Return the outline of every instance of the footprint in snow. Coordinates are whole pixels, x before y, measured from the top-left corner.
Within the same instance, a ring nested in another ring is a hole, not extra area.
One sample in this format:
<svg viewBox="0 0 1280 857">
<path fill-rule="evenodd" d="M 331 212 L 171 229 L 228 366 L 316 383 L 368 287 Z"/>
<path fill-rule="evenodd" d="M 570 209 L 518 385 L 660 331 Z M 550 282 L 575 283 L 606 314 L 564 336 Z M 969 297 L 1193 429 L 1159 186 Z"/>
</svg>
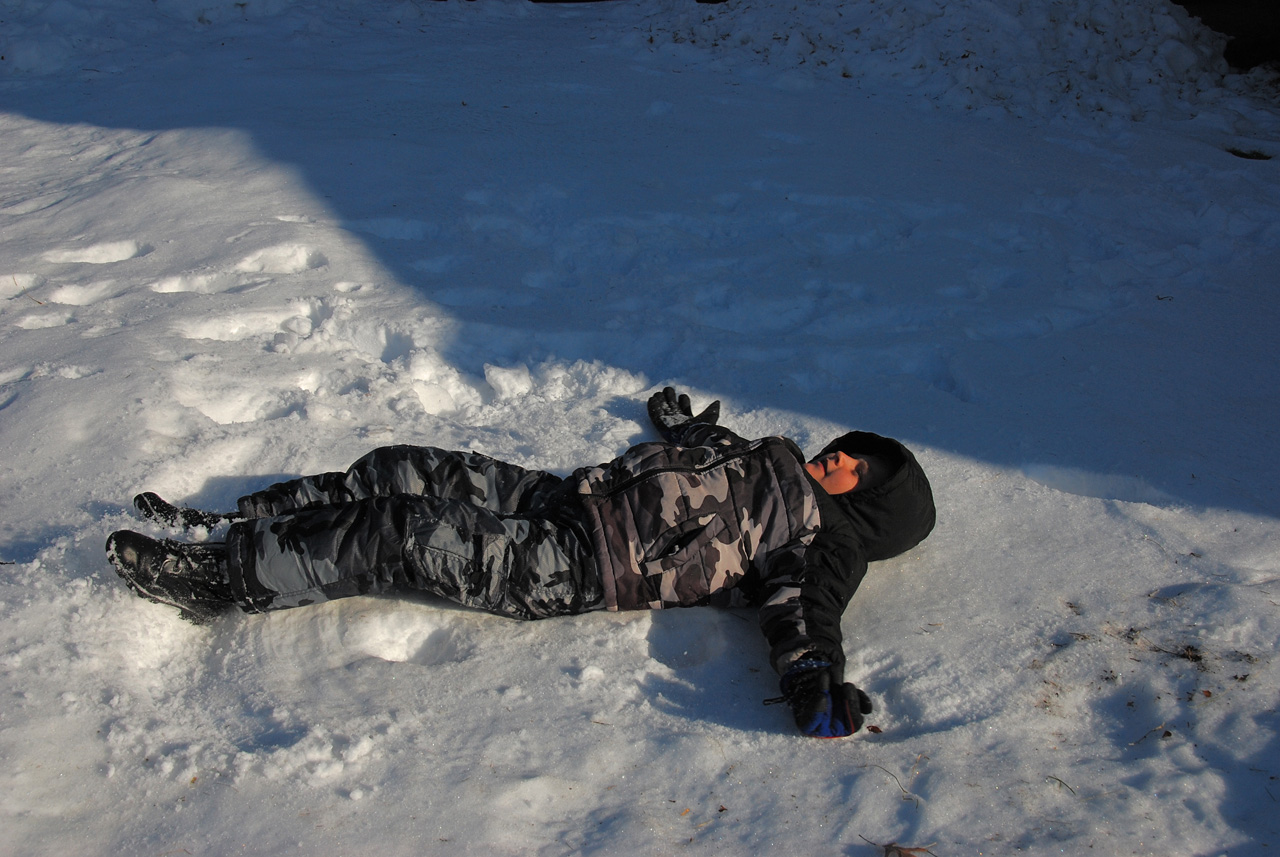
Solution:
<svg viewBox="0 0 1280 857">
<path fill-rule="evenodd" d="M 207 294 L 224 291 L 237 284 L 238 280 L 227 275 L 191 272 L 165 278 L 151 285 L 151 291 L 163 294 L 192 293 Z"/>
<path fill-rule="evenodd" d="M 35 312 L 24 315 L 15 321 L 17 327 L 27 330 L 32 330 L 53 328 L 73 323 L 75 319 L 74 315 L 66 312 Z"/>
<path fill-rule="evenodd" d="M 57 264 L 73 264 L 77 263 L 106 264 L 123 261 L 145 255 L 152 251 L 150 246 L 131 240 L 99 243 L 83 247 L 52 250 L 43 254 L 44 261 Z"/>
<path fill-rule="evenodd" d="M 286 306 L 253 311 L 246 310 L 222 316 L 202 317 L 178 323 L 175 330 L 187 339 L 225 341 L 240 341 L 274 334 L 283 328 L 285 323 L 301 315 L 297 306 Z"/>
<path fill-rule="evenodd" d="M 11 298 L 34 291 L 44 285 L 46 281 L 44 277 L 35 274 L 11 273 L 0 276 L 0 298 Z"/>
<path fill-rule="evenodd" d="M 69 284 L 57 287 L 47 293 L 47 302 L 73 306 L 89 306 L 102 300 L 116 296 L 124 291 L 124 287 L 110 280 L 81 285 Z"/>
<path fill-rule="evenodd" d="M 295 274 L 322 267 L 328 264 L 327 258 L 320 252 L 304 245 L 284 244 L 262 249 L 242 259 L 235 267 L 236 272 L 247 273 Z"/>
</svg>

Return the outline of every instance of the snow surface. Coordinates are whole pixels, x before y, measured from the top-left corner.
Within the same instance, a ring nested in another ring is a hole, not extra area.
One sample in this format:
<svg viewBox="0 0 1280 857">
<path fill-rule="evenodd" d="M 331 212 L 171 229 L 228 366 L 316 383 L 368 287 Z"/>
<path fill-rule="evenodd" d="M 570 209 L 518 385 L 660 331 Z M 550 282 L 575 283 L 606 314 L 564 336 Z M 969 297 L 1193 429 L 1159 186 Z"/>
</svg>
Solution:
<svg viewBox="0 0 1280 857">
<path fill-rule="evenodd" d="M 1280 477 L 1277 273 L 1280 269 L 1280 163 L 1230 153 L 1280 154 L 1275 75 L 1227 76 L 1218 37 L 1160 0 L 639 3 L 3 0 L 0 4 L 0 497 L 0 853 L 18 855 L 187 854 L 881 854 L 889 842 L 938 854 L 1268 854 L 1280 847 L 1279 717 Z M 844 617 L 851 677 L 874 696 L 876 731 L 832 743 L 798 737 L 781 707 L 752 615 L 733 611 L 600 614 L 524 625 L 421 598 L 356 599 L 198 628 L 124 590 L 102 556 L 109 531 L 140 527 L 129 501 L 141 489 L 214 510 L 280 477 L 341 468 L 372 447 L 394 442 L 468 448 L 563 473 L 649 438 L 642 401 L 668 381 L 724 402 L 725 422 L 745 435 L 788 434 L 810 450 L 853 426 L 900 436 L 917 450 L 936 487 L 940 526 L 917 551 L 875 566 Z"/>
</svg>

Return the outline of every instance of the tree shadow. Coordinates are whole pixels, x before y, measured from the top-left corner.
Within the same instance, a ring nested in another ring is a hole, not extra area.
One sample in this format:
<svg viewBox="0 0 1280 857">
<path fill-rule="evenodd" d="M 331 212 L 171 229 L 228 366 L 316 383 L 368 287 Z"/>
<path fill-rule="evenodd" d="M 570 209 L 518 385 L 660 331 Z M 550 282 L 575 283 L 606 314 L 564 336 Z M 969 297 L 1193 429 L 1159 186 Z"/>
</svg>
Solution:
<svg viewBox="0 0 1280 857">
<path fill-rule="evenodd" d="M 386 273 L 450 316 L 454 332 L 431 344 L 452 367 L 479 378 L 486 367 L 555 360 L 599 361 L 656 380 L 681 379 L 735 398 L 740 408 L 765 407 L 876 430 L 1011 468 L 1066 468 L 1103 496 L 1116 475 L 1165 502 L 1280 514 L 1280 470 L 1257 454 L 1276 406 L 1257 403 L 1256 390 L 1279 386 L 1280 374 L 1252 329 L 1222 341 L 1248 310 L 1251 293 L 1219 289 L 1217 317 L 1201 311 L 1202 279 L 1178 287 L 1186 301 L 1156 302 L 1151 278 L 1119 288 L 1062 271 L 1091 238 L 1042 260 L 1019 245 L 1054 218 L 1047 209 L 1026 222 L 1025 210 L 1042 184 L 1068 200 L 1074 154 L 1062 149 L 1062 177 L 1046 178 L 1040 163 L 977 164 L 1016 153 L 1008 125 L 911 113 L 847 89 L 789 90 L 713 70 L 691 75 L 596 48 L 573 7 L 535 6 L 525 25 L 418 20 L 395 50 L 380 54 L 378 40 L 339 30 L 218 24 L 175 40 L 186 48 L 159 57 L 141 32 L 114 53 L 116 68 L 24 81 L 3 90 L 5 109 L 49 123 L 193 134 L 193 145 L 217 145 L 204 129 L 231 129 L 250 141 L 265 163 L 287 166 Z M 1178 353 L 1155 353 L 1127 332 L 1157 322 L 1185 334 Z M 1242 419 L 1223 421 L 1210 440 L 1185 408 L 1226 411 L 1248 397 Z M 408 356 L 416 344 L 389 331 L 382 360 Z M 1006 247 L 982 247 L 994 231 L 1013 230 Z M 1117 176 L 1119 191 L 1138 193 L 1141 180 Z M 1222 274 L 1243 282 L 1249 273 L 1223 265 Z M 1011 189 L 989 193 L 997 173 Z M 568 27 L 583 34 L 575 41 L 555 36 Z M 1242 361 L 1259 377 L 1239 381 Z M 324 70 L 334 55 L 347 74 Z M 815 448 L 827 438 L 797 438 Z"/>
</svg>

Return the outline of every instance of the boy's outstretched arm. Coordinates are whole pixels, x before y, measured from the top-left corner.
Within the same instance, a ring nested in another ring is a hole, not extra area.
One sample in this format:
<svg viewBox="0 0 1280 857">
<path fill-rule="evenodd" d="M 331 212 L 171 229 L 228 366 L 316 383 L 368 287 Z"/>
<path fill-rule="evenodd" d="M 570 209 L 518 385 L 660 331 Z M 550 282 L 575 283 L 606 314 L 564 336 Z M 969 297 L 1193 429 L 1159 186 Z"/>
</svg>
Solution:
<svg viewBox="0 0 1280 857">
<path fill-rule="evenodd" d="M 766 597 L 760 612 L 760 625 L 771 647 L 771 660 L 781 679 L 782 700 L 789 704 L 798 728 L 806 735 L 825 738 L 845 737 L 859 730 L 872 709 L 870 700 L 864 692 L 844 680 L 845 658 L 840 620 L 847 605 L 868 567 L 858 542 L 841 533 L 820 532 L 810 544 L 778 552 L 769 558 L 765 582 Z"/>
</svg>

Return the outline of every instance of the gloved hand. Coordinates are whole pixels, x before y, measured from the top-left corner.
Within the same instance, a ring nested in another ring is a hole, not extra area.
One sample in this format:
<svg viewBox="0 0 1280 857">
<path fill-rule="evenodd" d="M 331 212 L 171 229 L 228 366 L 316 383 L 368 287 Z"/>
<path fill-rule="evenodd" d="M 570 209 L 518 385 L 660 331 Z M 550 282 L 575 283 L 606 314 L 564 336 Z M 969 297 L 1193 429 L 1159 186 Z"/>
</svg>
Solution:
<svg viewBox="0 0 1280 857">
<path fill-rule="evenodd" d="M 669 441 L 675 440 L 673 430 L 689 422 L 716 425 L 720 410 L 720 401 L 714 401 L 700 413 L 695 416 L 692 412 L 690 397 L 686 394 L 677 394 L 674 388 L 667 387 L 651 396 L 648 403 L 648 412 L 651 420 L 661 435 Z"/>
<path fill-rule="evenodd" d="M 819 656 L 808 654 L 793 663 L 780 680 L 783 697 L 790 707 L 797 725 L 801 732 L 811 737 L 826 738 L 846 737 L 858 731 L 863 725 L 864 717 L 873 711 L 873 705 L 867 694 L 850 683 L 843 682 L 843 668 Z"/>
</svg>

